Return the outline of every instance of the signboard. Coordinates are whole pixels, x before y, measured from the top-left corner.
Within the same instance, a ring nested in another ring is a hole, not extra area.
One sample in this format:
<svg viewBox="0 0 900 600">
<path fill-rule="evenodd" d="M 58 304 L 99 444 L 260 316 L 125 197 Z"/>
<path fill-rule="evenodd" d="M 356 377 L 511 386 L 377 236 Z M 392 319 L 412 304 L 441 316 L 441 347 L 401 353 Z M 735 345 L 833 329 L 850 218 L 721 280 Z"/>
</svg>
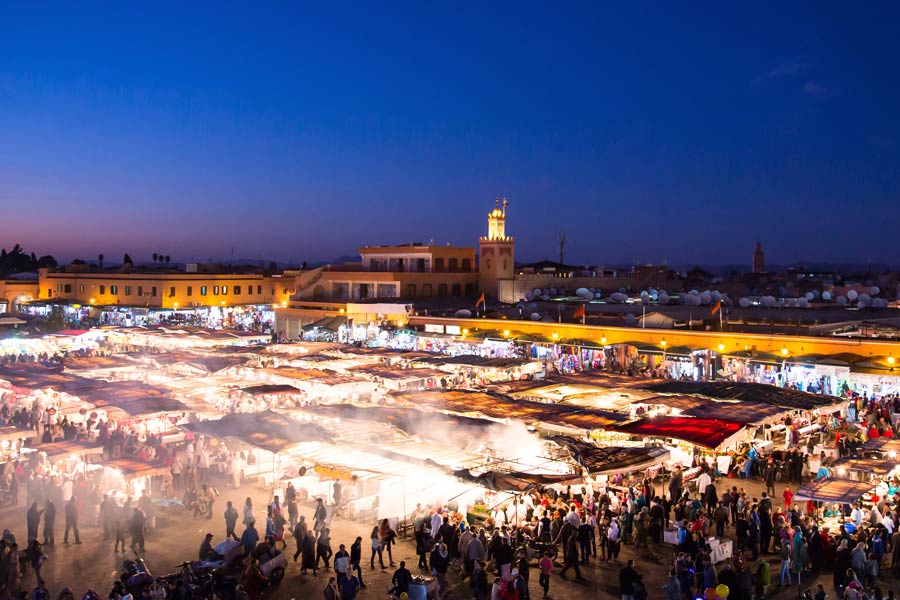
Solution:
<svg viewBox="0 0 900 600">
<path fill-rule="evenodd" d="M 444 326 L 437 324 L 425 324 L 425 331 L 431 333 L 444 333 Z"/>
</svg>

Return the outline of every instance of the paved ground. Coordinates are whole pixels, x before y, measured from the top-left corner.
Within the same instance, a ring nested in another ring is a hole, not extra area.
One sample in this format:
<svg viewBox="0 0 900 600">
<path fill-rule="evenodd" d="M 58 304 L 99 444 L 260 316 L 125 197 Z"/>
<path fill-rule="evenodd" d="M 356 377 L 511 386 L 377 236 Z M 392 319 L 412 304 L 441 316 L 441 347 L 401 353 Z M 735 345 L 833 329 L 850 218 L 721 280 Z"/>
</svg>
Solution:
<svg viewBox="0 0 900 600">
<path fill-rule="evenodd" d="M 224 484 L 219 487 L 222 495 L 216 505 L 214 520 L 194 519 L 179 510 L 160 517 L 157 530 L 148 535 L 145 559 L 152 572 L 160 574 L 174 571 L 176 563 L 195 558 L 205 532 L 213 533 L 217 542 L 223 538 L 225 529 L 222 515 L 227 499 L 241 507 L 248 494 L 253 498 L 255 507 L 264 507 L 268 499 L 267 491 L 246 486 L 238 489 L 227 489 Z M 44 568 L 44 576 L 53 598 L 66 585 L 70 585 L 78 598 L 89 587 L 94 587 L 105 598 L 121 566 L 123 555 L 113 553 L 112 542 L 102 541 L 102 529 L 84 526 L 82 530 L 83 545 L 61 545 L 62 529 L 57 530 L 57 546 L 48 550 L 49 559 Z M 624 546 L 618 564 L 602 564 L 595 562 L 583 571 L 589 583 L 579 584 L 554 574 L 551 585 L 551 597 L 559 599 L 617 598 L 618 571 L 629 557 L 635 559 L 638 570 L 644 574 L 651 599 L 664 597 L 663 587 L 673 554 L 671 546 L 656 547 L 638 554 L 633 547 Z M 276 600 L 319 598 L 328 577 L 321 571 L 317 577 L 300 575 L 298 565 L 290 561 L 285 581 L 269 595 Z M 368 551 L 367 542 L 371 524 L 337 519 L 332 525 L 334 550 L 341 543 L 350 544 L 358 534 L 364 538 L 364 552 Z M 360 598 L 386 598 L 385 590 L 393 571 L 369 570 L 365 553 L 364 580 L 370 586 L 360 594 Z M 25 536 L 24 522 L 25 508 L 23 504 L 15 509 L 8 508 L 0 512 L 0 527 L 11 529 L 21 541 Z M 395 561 L 406 560 L 408 565 L 415 565 L 414 543 L 403 539 L 396 548 Z M 451 598 L 471 598 L 468 586 L 451 574 Z M 776 589 L 769 593 L 771 597 L 796 598 L 796 588 L 781 590 Z M 883 590 L 900 590 L 900 582 L 890 577 L 884 580 Z M 536 571 L 532 571 L 531 589 L 533 598 L 540 598 Z M 831 599 L 835 595 L 830 587 L 831 575 L 827 574 L 821 578 Z M 757 482 L 744 486 L 750 493 L 758 496 L 762 489 Z M 311 504 L 300 509 L 310 521 L 313 512 Z M 722 480 L 720 488 L 729 485 L 746 483 Z M 34 584 L 33 575 L 25 583 L 31 588 Z M 264 511 L 258 515 L 258 522 L 264 522 Z M 293 540 L 289 539 L 289 552 L 293 552 Z M 755 570 L 755 563 L 748 562 L 748 567 Z M 61 514 L 56 525 L 62 526 Z"/>
</svg>

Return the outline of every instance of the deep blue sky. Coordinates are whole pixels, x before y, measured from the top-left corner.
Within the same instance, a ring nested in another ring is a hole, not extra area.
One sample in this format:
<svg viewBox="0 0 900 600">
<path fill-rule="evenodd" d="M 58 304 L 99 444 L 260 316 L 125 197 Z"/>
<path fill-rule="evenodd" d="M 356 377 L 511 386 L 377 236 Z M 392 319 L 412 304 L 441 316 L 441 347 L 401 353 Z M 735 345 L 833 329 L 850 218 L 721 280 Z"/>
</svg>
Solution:
<svg viewBox="0 0 900 600">
<path fill-rule="evenodd" d="M 553 257 L 559 231 L 567 233 L 570 262 L 748 263 L 754 241 L 761 239 L 770 262 L 831 260 L 899 262 L 895 233 L 900 221 L 900 3 L 672 3 L 603 8 L 597 3 L 339 3 L 20 3 L 4 3 L 0 20 L 0 246 L 17 242 L 40 253 L 118 261 L 125 250 L 139 261 L 158 249 L 180 261 L 230 256 L 299 260 L 331 259 L 365 244 L 429 241 L 474 245 L 496 194 L 510 197 L 508 232 L 518 237 L 517 259 Z"/>
</svg>

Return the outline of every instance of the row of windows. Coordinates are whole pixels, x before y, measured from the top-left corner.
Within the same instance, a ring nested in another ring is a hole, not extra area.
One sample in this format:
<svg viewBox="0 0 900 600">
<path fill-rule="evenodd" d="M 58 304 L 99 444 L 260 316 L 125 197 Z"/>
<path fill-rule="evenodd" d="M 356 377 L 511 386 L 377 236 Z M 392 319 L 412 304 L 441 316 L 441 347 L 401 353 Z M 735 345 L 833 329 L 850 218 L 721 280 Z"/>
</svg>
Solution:
<svg viewBox="0 0 900 600">
<path fill-rule="evenodd" d="M 241 295 L 245 289 L 239 285 L 229 286 L 222 286 L 212 286 L 212 295 L 229 295 L 229 292 L 235 295 Z M 157 287 L 136 286 L 136 296 L 157 297 Z M 72 293 L 72 284 L 56 284 L 57 295 L 64 293 L 68 294 Z M 135 290 L 135 286 L 125 285 L 123 291 L 125 296 L 131 296 Z M 118 285 L 109 285 L 109 295 L 119 295 L 119 289 Z M 169 286 L 168 296 L 173 298 L 176 294 L 176 286 Z M 208 286 L 200 286 L 200 296 L 208 296 Z M 99 285 L 99 294 L 104 296 L 107 292 L 107 285 Z M 249 284 L 246 288 L 246 295 L 254 295 L 254 286 Z M 186 286 L 186 296 L 193 296 L 193 286 Z M 262 295 L 262 286 L 258 284 L 255 288 L 255 295 Z M 79 284 L 79 294 L 85 294 L 85 285 Z M 52 290 L 48 290 L 48 296 L 52 296 Z M 273 287 L 272 294 L 276 292 Z"/>
</svg>

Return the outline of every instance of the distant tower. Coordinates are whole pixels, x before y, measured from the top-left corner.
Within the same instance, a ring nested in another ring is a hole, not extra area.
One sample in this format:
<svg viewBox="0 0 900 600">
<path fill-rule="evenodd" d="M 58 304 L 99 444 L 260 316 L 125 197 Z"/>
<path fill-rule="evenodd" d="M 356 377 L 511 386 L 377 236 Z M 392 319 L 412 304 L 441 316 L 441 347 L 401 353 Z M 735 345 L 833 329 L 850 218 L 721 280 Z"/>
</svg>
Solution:
<svg viewBox="0 0 900 600">
<path fill-rule="evenodd" d="M 479 282 L 480 290 L 489 296 L 495 297 L 504 302 L 514 302 L 513 296 L 514 264 L 514 238 L 505 235 L 505 219 L 508 202 L 505 197 L 501 203 L 499 197 L 495 201 L 495 209 L 488 214 L 488 234 L 479 238 Z"/>
<path fill-rule="evenodd" d="M 566 244 L 566 237 L 565 232 L 562 232 L 559 237 L 559 264 L 565 264 Z"/>
<path fill-rule="evenodd" d="M 760 242 L 757 242 L 754 249 L 753 253 L 752 262 L 752 273 L 764 273 L 764 253 Z"/>
</svg>

